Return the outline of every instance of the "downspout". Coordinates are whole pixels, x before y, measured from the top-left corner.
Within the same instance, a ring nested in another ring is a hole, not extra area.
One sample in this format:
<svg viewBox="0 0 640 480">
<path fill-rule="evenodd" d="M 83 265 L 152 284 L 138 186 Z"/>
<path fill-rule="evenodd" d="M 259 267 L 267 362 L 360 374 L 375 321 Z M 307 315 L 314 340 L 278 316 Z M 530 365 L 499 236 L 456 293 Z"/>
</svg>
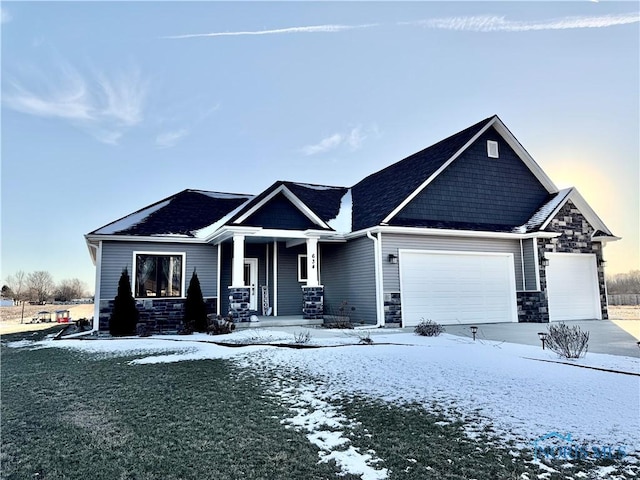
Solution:
<svg viewBox="0 0 640 480">
<path fill-rule="evenodd" d="M 380 240 L 377 236 L 373 236 L 370 231 L 366 232 L 367 237 L 373 241 L 374 245 L 374 262 L 375 272 L 376 294 L 376 327 L 378 328 L 384 326 L 384 311 L 382 287 L 382 276 L 381 253 L 381 249 Z"/>
<path fill-rule="evenodd" d="M 523 246 L 522 239 L 520 239 L 520 253 L 522 280 L 522 291 L 526 291 L 527 289 L 526 285 L 525 268 L 525 264 Z"/>
<path fill-rule="evenodd" d="M 94 312 L 92 329 L 90 333 L 96 333 L 99 331 L 100 311 L 101 284 L 102 252 L 102 240 L 100 240 L 97 246 L 91 245 L 95 249 L 96 253 L 96 275 L 95 280 L 94 303 Z"/>
</svg>

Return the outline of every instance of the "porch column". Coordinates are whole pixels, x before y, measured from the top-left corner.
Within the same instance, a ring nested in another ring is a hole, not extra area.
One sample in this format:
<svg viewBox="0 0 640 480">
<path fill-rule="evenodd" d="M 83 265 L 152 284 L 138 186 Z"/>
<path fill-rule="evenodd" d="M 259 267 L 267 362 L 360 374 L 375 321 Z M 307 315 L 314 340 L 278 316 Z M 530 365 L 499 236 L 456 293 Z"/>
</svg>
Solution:
<svg viewBox="0 0 640 480">
<path fill-rule="evenodd" d="M 317 253 L 318 249 L 318 238 L 307 238 L 306 242 L 307 256 L 307 280 L 306 287 L 315 287 L 319 285 L 318 270 L 318 257 Z"/>
<path fill-rule="evenodd" d="M 232 283 L 232 287 L 241 287 L 245 286 L 244 277 L 244 244 L 245 236 L 241 234 L 234 234 L 233 239 Z"/>
<path fill-rule="evenodd" d="M 245 235 L 234 233 L 233 238 L 232 280 L 232 286 L 229 287 L 229 313 L 234 319 L 234 321 L 243 322 L 249 321 L 250 313 L 250 288 L 245 286 L 244 271 L 244 251 Z"/>
<path fill-rule="evenodd" d="M 302 286 L 303 300 L 303 318 L 308 319 L 323 319 L 323 314 L 324 292 L 323 286 L 319 285 L 318 264 L 318 238 L 311 237 L 306 239 L 307 255 L 307 281 L 305 286 Z"/>
</svg>

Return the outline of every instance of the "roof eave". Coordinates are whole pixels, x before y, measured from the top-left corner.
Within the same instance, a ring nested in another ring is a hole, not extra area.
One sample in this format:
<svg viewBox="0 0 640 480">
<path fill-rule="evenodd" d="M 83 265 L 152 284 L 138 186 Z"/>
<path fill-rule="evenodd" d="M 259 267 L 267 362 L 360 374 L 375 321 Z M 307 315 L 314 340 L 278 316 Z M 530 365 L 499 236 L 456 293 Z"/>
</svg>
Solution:
<svg viewBox="0 0 640 480">
<path fill-rule="evenodd" d="M 345 237 L 348 240 L 366 235 L 368 231 L 372 233 L 401 234 L 407 234 L 437 236 L 468 237 L 485 238 L 497 238 L 518 240 L 522 239 L 537 238 L 554 238 L 560 236 L 560 233 L 554 232 L 537 231 L 524 233 L 510 232 L 480 231 L 482 230 L 465 230 L 443 229 L 423 227 L 412 227 L 392 226 L 378 225 L 346 234 Z"/>
</svg>

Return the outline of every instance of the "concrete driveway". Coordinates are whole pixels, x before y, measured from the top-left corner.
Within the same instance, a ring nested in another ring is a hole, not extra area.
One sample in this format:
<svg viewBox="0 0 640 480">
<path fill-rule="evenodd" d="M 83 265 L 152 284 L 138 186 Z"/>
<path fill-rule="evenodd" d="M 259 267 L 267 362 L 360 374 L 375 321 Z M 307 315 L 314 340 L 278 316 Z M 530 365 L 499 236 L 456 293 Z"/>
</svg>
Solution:
<svg viewBox="0 0 640 480">
<path fill-rule="evenodd" d="M 606 320 L 583 320 L 581 321 L 569 321 L 563 322 L 570 326 L 577 325 L 584 331 L 588 331 L 590 335 L 588 351 L 594 353 L 600 353 L 636 357 L 640 357 L 640 349 L 638 345 L 638 339 L 626 331 L 632 329 L 619 326 L 622 322 L 639 322 L 635 320 L 618 320 L 614 321 Z M 537 333 L 546 330 L 549 324 L 533 323 L 499 323 L 497 324 L 478 324 L 478 331 L 475 338 L 481 339 L 542 346 Z M 446 333 L 467 337 L 471 337 L 470 325 L 445 325 Z"/>
</svg>

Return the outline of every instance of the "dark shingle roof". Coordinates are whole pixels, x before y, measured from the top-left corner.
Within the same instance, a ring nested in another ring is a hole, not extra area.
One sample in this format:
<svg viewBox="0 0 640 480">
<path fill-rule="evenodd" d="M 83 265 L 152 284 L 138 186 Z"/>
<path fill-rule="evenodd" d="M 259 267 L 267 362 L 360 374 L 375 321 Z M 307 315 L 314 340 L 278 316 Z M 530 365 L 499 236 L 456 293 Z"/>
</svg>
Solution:
<svg viewBox="0 0 640 480">
<path fill-rule="evenodd" d="M 172 235 L 194 237 L 194 232 L 215 223 L 250 199 L 252 195 L 232 194 L 194 190 L 185 190 L 91 232 L 91 234 L 103 234 L 145 236 Z"/>
<path fill-rule="evenodd" d="M 493 117 L 489 117 L 433 145 L 367 177 L 352 188 L 353 202 L 353 227 L 354 231 L 380 224 L 384 218 L 398 206 L 482 129 Z"/>
<path fill-rule="evenodd" d="M 342 198 L 349 190 L 345 187 L 337 187 L 307 184 L 288 182 L 284 182 L 285 186 L 308 207 L 325 222 L 336 218 L 339 212 Z"/>
</svg>

